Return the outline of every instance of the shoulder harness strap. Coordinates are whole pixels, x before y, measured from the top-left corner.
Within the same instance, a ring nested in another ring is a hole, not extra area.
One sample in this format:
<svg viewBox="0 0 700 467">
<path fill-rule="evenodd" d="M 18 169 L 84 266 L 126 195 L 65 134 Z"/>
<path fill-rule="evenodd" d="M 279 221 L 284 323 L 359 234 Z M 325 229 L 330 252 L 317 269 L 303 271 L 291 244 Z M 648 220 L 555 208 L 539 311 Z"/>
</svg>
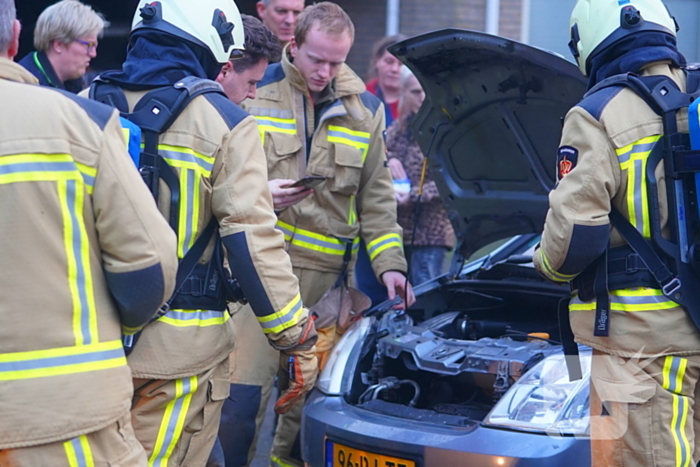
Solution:
<svg viewBox="0 0 700 467">
<path fill-rule="evenodd" d="M 630 88 L 638 95 L 663 119 L 663 134 L 650 153 L 647 161 L 646 182 L 649 195 L 649 214 L 651 226 L 651 239 L 647 240 L 617 209 L 613 208 L 610 215 L 611 222 L 644 263 L 666 297 L 682 305 L 688 310 L 696 325 L 700 330 L 700 281 L 692 263 L 690 243 L 700 240 L 697 236 L 700 232 L 692 232 L 700 219 L 697 203 L 690 202 L 689 193 L 695 189 L 695 174 L 700 171 L 700 151 L 690 149 L 689 135 L 678 132 L 677 112 L 689 106 L 700 94 L 700 71 L 688 71 L 687 93 L 682 92 L 671 78 L 664 76 L 652 76 L 640 77 L 630 73 L 610 78 L 598 84 L 587 95 L 609 86 L 624 86 Z M 659 197 L 655 169 L 663 159 L 664 165 L 671 240 L 662 237 L 659 203 Z"/>
</svg>

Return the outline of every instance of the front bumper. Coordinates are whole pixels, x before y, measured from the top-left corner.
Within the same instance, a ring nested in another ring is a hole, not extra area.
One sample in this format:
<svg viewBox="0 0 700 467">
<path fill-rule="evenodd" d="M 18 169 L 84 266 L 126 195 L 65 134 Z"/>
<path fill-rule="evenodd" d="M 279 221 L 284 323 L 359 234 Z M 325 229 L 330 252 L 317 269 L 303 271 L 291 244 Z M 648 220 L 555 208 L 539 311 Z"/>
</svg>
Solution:
<svg viewBox="0 0 700 467">
<path fill-rule="evenodd" d="M 590 445 L 588 439 L 578 439 L 571 437 L 556 438 L 545 435 L 489 428 L 479 425 L 466 428 L 444 427 L 411 421 L 375 413 L 349 405 L 340 397 L 326 396 L 314 389 L 305 406 L 302 427 L 302 452 L 304 460 L 312 467 L 327 467 L 325 456 L 326 439 L 367 451 L 415 460 L 417 467 L 439 467 L 463 465 L 473 467 L 517 466 L 522 467 L 590 467 Z"/>
</svg>

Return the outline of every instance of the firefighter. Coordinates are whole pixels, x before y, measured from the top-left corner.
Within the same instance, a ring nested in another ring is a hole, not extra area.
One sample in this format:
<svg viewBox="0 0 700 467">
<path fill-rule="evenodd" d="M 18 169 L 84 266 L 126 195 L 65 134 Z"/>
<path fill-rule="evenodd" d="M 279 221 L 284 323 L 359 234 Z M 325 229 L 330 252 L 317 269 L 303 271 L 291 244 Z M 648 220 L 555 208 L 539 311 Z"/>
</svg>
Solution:
<svg viewBox="0 0 700 467">
<path fill-rule="evenodd" d="M 164 0 L 158 1 L 141 0 L 133 21 L 128 54 L 122 70 L 102 74 L 91 92 L 98 99 L 103 85 L 124 95 L 131 113 L 148 90 L 159 88 L 168 92 L 196 79 L 195 90 L 213 86 L 220 91 L 197 95 L 158 138 L 157 154 L 167 162 L 159 186 L 159 207 L 168 220 L 176 209 L 179 217 L 174 226 L 178 239 L 178 256 L 182 261 L 205 233 L 213 218 L 218 224 L 218 231 L 233 277 L 237 279 L 269 343 L 280 352 L 281 365 L 292 372 L 289 388 L 276 409 L 282 412 L 303 401 L 304 393 L 312 387 L 316 376 L 315 331 L 303 305 L 281 233 L 274 228 L 276 220 L 266 179 L 265 161 L 255 119 L 227 99 L 220 86 L 212 82 L 233 54 L 243 49 L 243 30 L 238 9 L 232 0 Z M 217 239 L 214 235 L 191 276 L 176 293 L 168 313 L 146 327 L 129 358 L 135 389 L 132 411 L 136 435 L 146 449 L 151 465 L 204 466 L 216 439 L 222 404 L 229 394 L 229 357 L 234 345 L 234 325 L 219 292 L 222 277 L 209 275 L 217 269 Z M 166 179 L 169 170 L 174 173 L 180 196 L 175 197 Z M 157 103 L 153 119 L 161 113 L 163 106 Z"/>
<path fill-rule="evenodd" d="M 685 60 L 676 47 L 676 23 L 661 0 L 578 0 L 571 15 L 571 49 L 583 74 L 589 78 L 589 94 L 567 113 L 557 159 L 557 184 L 549 196 L 550 205 L 540 246 L 533 258 L 538 271 L 553 282 L 571 282 L 575 293 L 568 308 L 571 326 L 577 342 L 592 347 L 590 412 L 592 461 L 594 466 L 694 466 L 700 458 L 694 431 L 698 423 L 697 391 L 700 374 L 700 335 L 686 309 L 674 302 L 641 258 L 620 235 L 626 225 L 644 241 L 652 240 L 652 210 L 660 212 L 660 232 L 669 239 L 670 228 L 666 190 L 674 189 L 664 172 L 664 161 L 649 169 L 658 190 L 652 190 L 646 182 L 647 163 L 663 136 L 662 118 L 634 91 L 627 86 L 608 85 L 613 75 L 668 76 L 682 90 L 686 89 Z M 681 132 L 688 132 L 686 112 L 678 112 L 677 119 Z"/>
<path fill-rule="evenodd" d="M 374 272 L 387 287 L 392 300 L 399 294 L 405 302 L 399 306 L 411 305 L 415 298 L 405 275 L 407 267 L 403 253 L 402 232 L 396 221 L 396 206 L 390 174 L 387 167 L 383 137 L 385 114 L 383 106 L 376 97 L 365 91 L 365 83 L 344 63 L 354 40 L 354 26 L 347 14 L 335 3 L 323 2 L 306 8 L 299 17 L 294 37 L 284 50 L 281 63 L 270 66 L 258 87 L 256 99 L 244 101 L 244 107 L 257 119 L 266 154 L 271 190 L 278 215 L 277 228 L 283 233 L 305 304 L 323 308 L 317 321 L 319 358 L 322 363 L 342 330 L 337 327 L 340 311 L 324 306 L 335 298 L 354 299 L 358 295 L 348 293 L 348 269 L 356 254 L 361 237 L 365 240 Z M 241 419 L 254 417 L 264 409 L 268 392 L 266 388 L 274 378 L 269 362 L 277 360 L 273 352 L 257 353 L 254 360 L 246 353 L 234 352 L 232 399 L 261 402 L 257 412 L 250 403 L 239 404 Z M 271 458 L 272 466 L 301 465 L 298 443 L 301 408 L 279 418 Z M 312 174 L 324 180 L 313 188 L 307 186 L 289 187 L 296 181 Z M 245 339 L 251 347 L 260 338 L 260 333 L 247 332 Z M 258 428 L 250 421 L 244 425 L 251 430 Z M 243 458 L 232 465 L 245 465 L 247 459 Z M 337 285 L 341 281 L 343 293 Z"/>
<path fill-rule="evenodd" d="M 40 87 L 36 78 L 11 59 L 17 54 L 20 29 L 13 0 L 0 0 L 0 142 L 0 239 L 3 246 L 0 267 L 0 467 L 45 467 L 94 466 L 147 467 L 147 458 L 134 433 L 129 412 L 134 388 L 119 334 L 136 331 L 148 322 L 173 291 L 177 265 L 175 236 L 161 215 L 126 151 L 117 111 L 66 92 Z"/>
</svg>

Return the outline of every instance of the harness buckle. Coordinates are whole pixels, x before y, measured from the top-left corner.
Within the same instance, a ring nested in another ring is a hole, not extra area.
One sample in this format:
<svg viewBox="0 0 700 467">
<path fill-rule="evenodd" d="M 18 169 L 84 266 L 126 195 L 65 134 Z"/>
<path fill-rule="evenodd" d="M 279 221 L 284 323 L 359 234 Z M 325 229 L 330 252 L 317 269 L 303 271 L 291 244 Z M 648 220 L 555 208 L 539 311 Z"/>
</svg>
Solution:
<svg viewBox="0 0 700 467">
<path fill-rule="evenodd" d="M 682 284 L 679 278 L 675 277 L 671 281 L 666 284 L 662 284 L 662 291 L 664 295 L 670 298 L 681 289 Z"/>
<path fill-rule="evenodd" d="M 631 254 L 626 257 L 626 273 L 631 274 L 635 273 L 643 269 L 646 269 L 640 259 L 639 255 L 635 254 Z"/>
</svg>

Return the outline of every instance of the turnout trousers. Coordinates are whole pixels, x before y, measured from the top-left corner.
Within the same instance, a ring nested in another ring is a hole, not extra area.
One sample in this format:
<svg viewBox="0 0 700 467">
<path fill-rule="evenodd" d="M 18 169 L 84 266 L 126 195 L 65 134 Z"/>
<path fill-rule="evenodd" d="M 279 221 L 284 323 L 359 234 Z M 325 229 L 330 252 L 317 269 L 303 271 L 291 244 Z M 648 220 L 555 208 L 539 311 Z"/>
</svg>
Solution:
<svg viewBox="0 0 700 467">
<path fill-rule="evenodd" d="M 249 465 L 255 455 L 257 440 L 269 399 L 279 367 L 279 352 L 270 346 L 251 308 L 247 304 L 234 313 L 232 318 L 236 327 L 236 346 L 231 355 L 231 388 L 230 395 L 224 405 L 219 433 L 226 460 L 226 467 L 240 467 Z M 271 465 L 293 466 L 302 465 L 300 454 L 299 433 L 303 406 L 301 405 L 284 415 L 278 416 L 271 456 Z M 294 273 L 299 280 L 299 287 L 303 303 L 307 307 L 313 306 L 336 281 L 339 273 L 318 271 L 293 267 Z M 322 337 L 319 333 L 319 344 Z"/>
<path fill-rule="evenodd" d="M 145 451 L 136 438 L 132 425 L 130 415 L 127 413 L 115 422 L 103 429 L 69 440 L 23 448 L 0 450 L 0 467 L 148 467 Z"/>
<path fill-rule="evenodd" d="M 172 380 L 134 379 L 134 396 L 131 413 L 136 436 L 146 450 L 149 467 L 204 467 L 216 440 L 223 402 L 229 395 L 229 362 L 228 357 L 214 367 L 198 375 Z"/>
<path fill-rule="evenodd" d="M 700 377 L 700 355 L 641 357 L 626 358 L 594 350 L 591 372 L 591 389 L 590 393 L 592 460 L 592 467 L 694 467 L 700 458 L 696 434 L 700 428 L 700 389 L 697 382 Z"/>
</svg>

